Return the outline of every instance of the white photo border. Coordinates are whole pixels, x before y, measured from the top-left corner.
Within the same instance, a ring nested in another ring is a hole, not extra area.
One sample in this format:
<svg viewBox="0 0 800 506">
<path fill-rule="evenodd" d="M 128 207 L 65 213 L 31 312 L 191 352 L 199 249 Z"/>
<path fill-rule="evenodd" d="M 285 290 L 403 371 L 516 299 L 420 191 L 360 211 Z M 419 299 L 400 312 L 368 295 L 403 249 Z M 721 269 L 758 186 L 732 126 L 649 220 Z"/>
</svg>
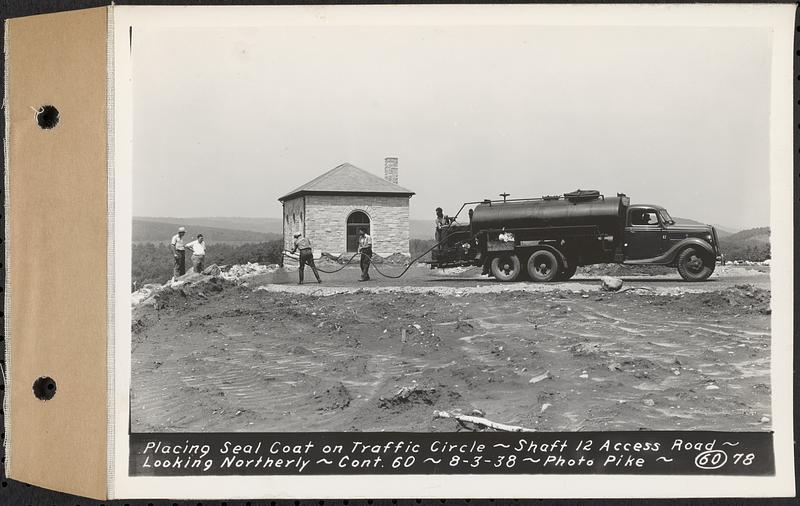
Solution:
<svg viewBox="0 0 800 506">
<path fill-rule="evenodd" d="M 793 79 L 795 5 L 678 5 L 465 5 L 177 7 L 111 6 L 114 64 L 113 87 L 114 147 L 113 151 L 113 228 L 114 273 L 113 336 L 113 397 L 113 472 L 109 478 L 111 498 L 191 498 L 214 499 L 276 498 L 321 498 L 565 498 L 794 496 L 795 488 L 793 429 L 793 226 L 792 219 L 794 178 L 793 161 Z M 128 42 L 129 27 L 241 27 L 355 25 L 518 25 L 527 23 L 544 26 L 639 26 L 766 27 L 772 31 L 770 143 L 772 336 L 772 402 L 776 475 L 767 477 L 682 476 L 676 485 L 675 476 L 621 475 L 362 475 L 219 477 L 129 477 L 128 429 L 131 371 L 131 329 L 130 298 L 132 215 L 132 83 L 133 71 Z"/>
</svg>

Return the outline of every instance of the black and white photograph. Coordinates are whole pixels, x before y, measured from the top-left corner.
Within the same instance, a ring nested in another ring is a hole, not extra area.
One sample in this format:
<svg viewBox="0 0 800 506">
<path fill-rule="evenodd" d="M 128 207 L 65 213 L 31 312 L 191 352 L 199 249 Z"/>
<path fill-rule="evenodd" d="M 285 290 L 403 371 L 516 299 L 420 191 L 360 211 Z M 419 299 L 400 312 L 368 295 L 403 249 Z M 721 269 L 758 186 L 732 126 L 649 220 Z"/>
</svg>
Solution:
<svg viewBox="0 0 800 506">
<path fill-rule="evenodd" d="M 322 23 L 134 25 L 127 40 L 131 70 L 131 216 L 130 256 L 130 429 L 131 435 L 201 433 L 572 433 L 685 431 L 772 434 L 775 429 L 775 349 L 791 350 L 791 332 L 775 335 L 773 318 L 775 267 L 774 95 L 775 35 L 769 26 L 652 23 L 538 23 L 535 12 L 504 24 L 445 22 L 407 15 L 395 23 L 327 22 Z"/>
</svg>

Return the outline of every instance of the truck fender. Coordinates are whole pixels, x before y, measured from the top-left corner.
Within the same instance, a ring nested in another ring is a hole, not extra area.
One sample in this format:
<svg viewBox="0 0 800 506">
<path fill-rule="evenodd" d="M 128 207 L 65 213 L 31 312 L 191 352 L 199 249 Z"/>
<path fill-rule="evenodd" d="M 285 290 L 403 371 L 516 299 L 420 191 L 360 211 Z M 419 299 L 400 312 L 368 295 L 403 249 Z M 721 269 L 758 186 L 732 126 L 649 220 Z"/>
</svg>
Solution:
<svg viewBox="0 0 800 506">
<path fill-rule="evenodd" d="M 700 248 L 710 255 L 712 258 L 716 258 L 714 249 L 708 242 L 698 238 L 694 237 L 692 238 L 688 238 L 681 241 L 669 249 L 665 255 L 669 265 L 674 264 L 677 260 L 677 258 L 681 251 L 690 246 L 695 246 Z"/>
</svg>

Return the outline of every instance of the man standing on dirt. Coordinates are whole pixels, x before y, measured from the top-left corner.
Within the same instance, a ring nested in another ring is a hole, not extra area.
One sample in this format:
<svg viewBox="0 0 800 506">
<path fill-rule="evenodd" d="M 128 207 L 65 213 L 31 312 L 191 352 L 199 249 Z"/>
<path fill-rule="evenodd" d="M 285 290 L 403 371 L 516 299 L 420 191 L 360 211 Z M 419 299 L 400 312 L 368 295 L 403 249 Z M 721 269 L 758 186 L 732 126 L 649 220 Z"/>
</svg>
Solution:
<svg viewBox="0 0 800 506">
<path fill-rule="evenodd" d="M 322 283 L 314 262 L 313 254 L 310 241 L 302 235 L 299 231 L 294 233 L 294 246 L 291 251 L 292 255 L 295 251 L 299 250 L 299 268 L 298 272 L 299 276 L 299 280 L 298 284 L 302 284 L 304 280 L 304 267 L 306 264 L 310 266 L 316 278 L 318 283 Z"/>
<path fill-rule="evenodd" d="M 372 254 L 372 243 L 371 236 L 367 234 L 364 228 L 359 228 L 359 245 L 358 250 L 361 255 L 360 264 L 361 270 L 362 272 L 360 281 L 366 281 L 370 280 L 369 269 Z"/>
<path fill-rule="evenodd" d="M 192 253 L 191 260 L 192 260 L 193 268 L 196 273 L 202 273 L 204 266 L 204 260 L 206 252 L 206 243 L 204 242 L 204 238 L 202 234 L 198 234 L 196 239 L 185 245 Z"/>
<path fill-rule="evenodd" d="M 177 278 L 185 274 L 185 246 L 183 240 L 186 231 L 184 227 L 178 227 L 178 233 L 172 237 L 171 243 L 171 247 L 174 259 L 174 265 L 172 282 L 174 282 Z"/>
</svg>

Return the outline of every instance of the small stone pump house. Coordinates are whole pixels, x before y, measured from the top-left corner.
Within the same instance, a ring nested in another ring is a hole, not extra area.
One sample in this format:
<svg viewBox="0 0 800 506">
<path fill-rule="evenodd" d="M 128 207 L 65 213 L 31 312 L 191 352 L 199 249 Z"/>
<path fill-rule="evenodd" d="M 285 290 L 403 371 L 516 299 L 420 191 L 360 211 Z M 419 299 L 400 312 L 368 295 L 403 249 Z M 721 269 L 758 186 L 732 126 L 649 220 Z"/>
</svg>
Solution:
<svg viewBox="0 0 800 506">
<path fill-rule="evenodd" d="M 374 254 L 384 257 L 397 253 L 409 256 L 409 201 L 414 192 L 398 185 L 398 169 L 397 158 L 385 158 L 385 175 L 384 179 L 346 162 L 336 167 L 279 198 L 283 206 L 283 235 L 285 248 L 291 250 L 294 232 L 300 231 L 311 240 L 315 257 L 319 257 L 322 252 L 338 255 L 358 250 L 358 228 L 365 228 L 372 237 Z"/>
</svg>

